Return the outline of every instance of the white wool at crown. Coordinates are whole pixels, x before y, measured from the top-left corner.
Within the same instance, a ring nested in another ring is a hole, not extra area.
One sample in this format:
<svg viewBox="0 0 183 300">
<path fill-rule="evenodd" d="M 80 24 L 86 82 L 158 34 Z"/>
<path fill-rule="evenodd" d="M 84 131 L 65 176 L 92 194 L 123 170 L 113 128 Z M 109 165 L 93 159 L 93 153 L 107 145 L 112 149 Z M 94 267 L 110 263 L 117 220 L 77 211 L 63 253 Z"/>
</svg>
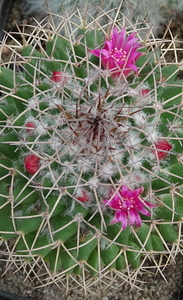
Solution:
<svg viewBox="0 0 183 300">
<path fill-rule="evenodd" d="M 183 0 L 160 0 L 156 1 L 146 0 L 84 0 L 86 1 L 80 0 L 38 0 L 23 0 L 23 6 L 26 13 L 31 14 L 36 12 L 40 13 L 44 13 L 48 11 L 58 14 L 62 14 L 65 9 L 69 11 L 77 7 L 85 9 L 93 16 L 97 16 L 100 6 L 104 12 L 121 6 L 120 10 L 128 18 L 133 16 L 134 20 L 140 19 L 144 19 L 156 27 L 157 27 L 162 23 L 166 23 L 168 17 L 173 15 L 175 13 L 179 13 L 183 8 Z M 47 6 L 46 2 L 48 3 L 48 8 Z"/>
</svg>

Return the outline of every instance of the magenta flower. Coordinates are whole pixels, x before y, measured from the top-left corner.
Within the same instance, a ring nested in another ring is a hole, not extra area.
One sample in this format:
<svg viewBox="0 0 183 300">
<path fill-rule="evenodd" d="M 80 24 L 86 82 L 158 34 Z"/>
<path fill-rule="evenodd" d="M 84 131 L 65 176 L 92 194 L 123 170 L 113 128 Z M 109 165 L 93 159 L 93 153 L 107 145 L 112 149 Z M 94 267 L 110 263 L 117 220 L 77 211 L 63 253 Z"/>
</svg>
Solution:
<svg viewBox="0 0 183 300">
<path fill-rule="evenodd" d="M 137 60 L 143 53 L 136 50 L 142 45 L 136 41 L 139 39 L 135 37 L 136 33 L 133 33 L 126 37 L 126 31 L 124 27 L 119 33 L 116 27 L 114 27 L 111 36 L 111 40 L 106 40 L 102 49 L 96 49 L 89 51 L 94 55 L 101 58 L 101 62 L 104 68 L 112 71 L 112 77 L 119 77 L 122 73 L 126 76 L 132 71 L 138 72 L 138 69 L 135 64 Z"/>
<path fill-rule="evenodd" d="M 127 225 L 131 226 L 135 224 L 139 227 L 141 226 L 141 218 L 139 213 L 143 214 L 147 216 L 150 216 L 150 212 L 145 208 L 155 207 L 157 206 L 150 203 L 151 202 L 143 201 L 139 195 L 143 192 L 143 188 L 139 188 L 134 190 L 130 190 L 127 186 L 122 186 L 119 191 L 115 193 L 111 200 L 107 200 L 103 199 L 104 203 L 115 210 L 115 215 L 111 223 L 112 224 L 119 222 L 123 223 L 122 224 L 122 230 L 126 229 Z"/>
</svg>

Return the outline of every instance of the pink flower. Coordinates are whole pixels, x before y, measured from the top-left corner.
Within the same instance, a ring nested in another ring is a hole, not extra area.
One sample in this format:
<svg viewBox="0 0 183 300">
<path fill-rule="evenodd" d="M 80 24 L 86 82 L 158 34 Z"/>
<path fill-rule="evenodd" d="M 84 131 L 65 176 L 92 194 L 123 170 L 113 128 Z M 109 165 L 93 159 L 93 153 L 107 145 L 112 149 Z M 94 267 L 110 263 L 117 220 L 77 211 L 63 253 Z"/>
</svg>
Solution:
<svg viewBox="0 0 183 300">
<path fill-rule="evenodd" d="M 166 158 L 168 154 L 168 152 L 172 149 L 172 145 L 165 140 L 159 140 L 155 145 L 155 149 L 157 150 L 153 150 L 153 153 L 158 156 L 158 159 L 161 160 Z M 162 150 L 164 151 L 161 151 Z"/>
<path fill-rule="evenodd" d="M 55 83 L 59 83 L 60 82 L 64 84 L 67 80 L 67 78 L 65 77 L 63 72 L 55 71 L 52 72 L 51 80 L 55 82 Z"/>
<path fill-rule="evenodd" d="M 112 224 L 119 222 L 123 223 L 122 224 L 122 230 L 126 229 L 127 225 L 131 226 L 135 224 L 139 227 L 141 226 L 141 218 L 139 213 L 143 214 L 147 216 L 150 216 L 150 212 L 145 208 L 155 207 L 157 206 L 150 203 L 151 202 L 143 201 L 140 196 L 140 195 L 143 191 L 143 187 L 133 190 L 127 188 L 129 187 L 125 186 L 122 186 L 118 192 L 114 193 L 114 195 L 111 200 L 107 200 L 103 199 L 104 203 L 115 210 L 115 215 L 111 223 Z"/>
<path fill-rule="evenodd" d="M 27 155 L 24 159 L 24 165 L 26 170 L 29 174 L 33 175 L 39 170 L 40 166 L 40 158 L 37 156 L 33 154 L 31 154 Z"/>
<path fill-rule="evenodd" d="M 126 76 L 132 71 L 138 72 L 138 69 L 135 64 L 137 60 L 143 53 L 136 50 L 142 45 L 136 41 L 139 39 L 135 37 L 136 33 L 132 33 L 126 38 L 126 31 L 124 27 L 119 33 L 116 27 L 114 27 L 111 36 L 110 40 L 106 40 L 102 49 L 96 49 L 89 51 L 94 55 L 101 58 L 101 62 L 104 68 L 112 71 L 112 77 L 119 77 L 122 73 Z"/>
</svg>

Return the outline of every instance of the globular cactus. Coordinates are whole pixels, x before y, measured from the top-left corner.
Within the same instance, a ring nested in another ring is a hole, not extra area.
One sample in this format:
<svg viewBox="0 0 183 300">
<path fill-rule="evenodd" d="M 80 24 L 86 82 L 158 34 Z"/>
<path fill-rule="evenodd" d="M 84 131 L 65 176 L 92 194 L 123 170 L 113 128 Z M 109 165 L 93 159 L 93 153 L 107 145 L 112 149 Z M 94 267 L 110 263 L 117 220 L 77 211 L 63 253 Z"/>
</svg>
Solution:
<svg viewBox="0 0 183 300">
<path fill-rule="evenodd" d="M 42 284 L 55 283 L 68 291 L 72 280 L 86 293 L 91 291 L 93 285 L 102 283 L 106 287 L 115 284 L 115 288 L 128 282 L 135 286 L 140 270 L 156 269 L 162 274 L 161 267 L 171 262 L 182 247 L 181 232 L 183 209 L 183 171 L 182 130 L 183 122 L 182 97 L 182 81 L 177 78 L 181 65 L 177 60 L 175 42 L 155 39 L 147 25 L 140 23 L 134 25 L 121 14 L 117 14 L 114 22 L 110 17 L 105 25 L 100 26 L 100 17 L 96 20 L 86 15 L 80 26 L 72 22 L 72 17 L 79 19 L 80 12 L 60 18 L 60 24 L 56 29 L 48 17 L 48 24 L 42 23 L 21 33 L 23 44 L 14 38 L 14 44 L 10 46 L 13 54 L 9 62 L 1 62 L 0 77 L 1 96 L 0 113 L 0 227 L 1 243 L 5 245 L 4 257 L 7 261 L 7 266 L 13 264 L 27 272 L 33 272 Z M 166 59 L 169 53 L 174 54 L 174 60 L 169 63 Z M 6 44 L 6 36 L 1 45 Z"/>
</svg>

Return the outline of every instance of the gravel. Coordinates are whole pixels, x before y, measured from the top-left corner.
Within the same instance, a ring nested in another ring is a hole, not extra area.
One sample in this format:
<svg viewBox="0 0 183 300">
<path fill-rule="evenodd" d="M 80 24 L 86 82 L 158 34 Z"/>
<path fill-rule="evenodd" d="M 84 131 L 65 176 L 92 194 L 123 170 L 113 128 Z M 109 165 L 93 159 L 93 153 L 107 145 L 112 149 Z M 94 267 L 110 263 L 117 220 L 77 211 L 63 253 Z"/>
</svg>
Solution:
<svg viewBox="0 0 183 300">
<path fill-rule="evenodd" d="M 167 281 L 164 280 L 160 274 L 155 275 L 152 273 L 147 273 L 139 277 L 141 281 L 138 285 L 137 283 L 138 288 L 131 289 L 127 285 L 117 289 L 115 289 L 115 284 L 113 284 L 113 288 L 106 289 L 105 291 L 103 287 L 99 288 L 93 289 L 93 292 L 100 290 L 101 294 L 98 299 L 105 300 L 179 300 L 181 290 L 183 287 L 182 268 L 183 264 L 183 255 L 178 255 L 176 259 L 176 263 L 170 265 L 165 269 L 163 273 Z M 82 292 L 77 291 L 72 291 L 67 295 L 65 295 L 64 291 L 52 284 L 46 287 L 38 287 L 38 281 L 35 279 L 33 277 L 25 280 L 25 275 L 20 272 L 17 272 L 15 266 L 11 266 L 11 267 L 0 280 L 0 290 L 2 290 L 20 296 L 25 297 L 25 300 L 31 299 L 40 300 L 66 300 L 81 300 L 83 299 L 94 300 L 98 298 L 94 295 L 88 295 L 88 297 L 85 297 Z M 4 262 L 1 262 L 0 267 L 0 272 L 1 274 L 5 271 L 6 267 Z M 73 283 L 73 288 L 75 288 Z"/>
</svg>

